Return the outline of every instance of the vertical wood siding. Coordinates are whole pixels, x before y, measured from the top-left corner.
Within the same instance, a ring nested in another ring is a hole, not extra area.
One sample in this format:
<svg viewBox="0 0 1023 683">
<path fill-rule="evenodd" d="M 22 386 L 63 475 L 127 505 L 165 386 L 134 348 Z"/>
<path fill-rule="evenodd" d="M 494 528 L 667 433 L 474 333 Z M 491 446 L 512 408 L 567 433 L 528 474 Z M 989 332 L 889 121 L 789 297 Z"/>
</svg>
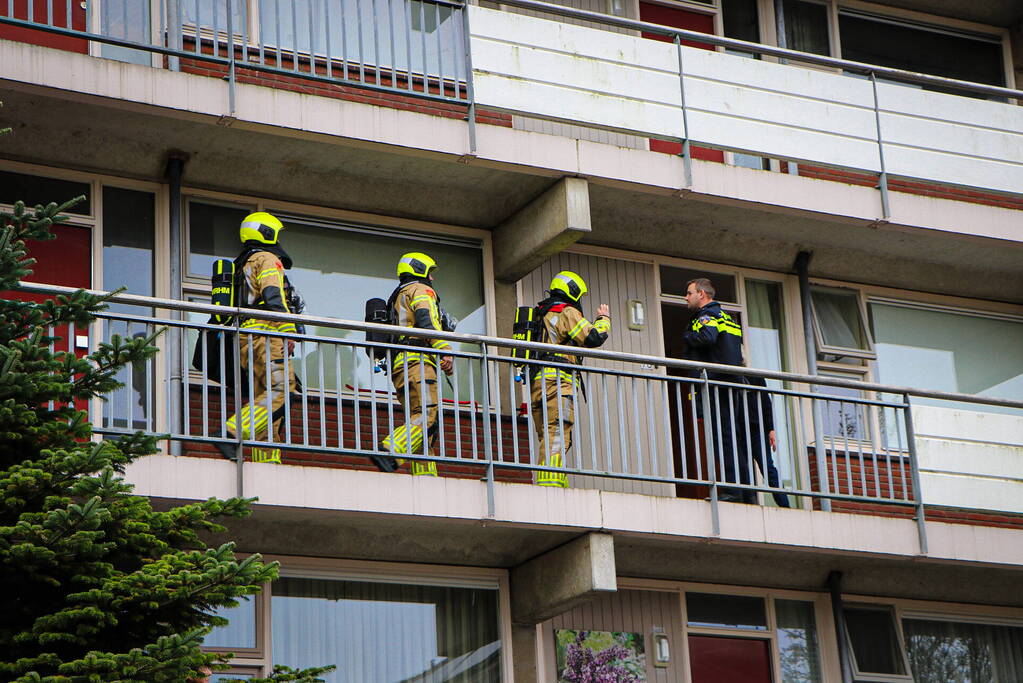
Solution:
<svg viewBox="0 0 1023 683">
<path fill-rule="evenodd" d="M 590 630 L 643 633 L 647 664 L 647 680 L 651 683 L 683 683 L 684 677 L 683 636 L 679 598 L 678 593 L 630 590 L 621 590 L 615 593 L 606 594 L 542 624 L 547 680 L 556 680 L 556 646 L 554 633 L 556 629 Z M 660 668 L 653 666 L 652 635 L 654 628 L 660 628 L 669 636 L 671 661 L 668 667 Z"/>
<path fill-rule="evenodd" d="M 672 468 L 664 386 L 659 382 L 651 383 L 648 392 L 647 381 L 607 378 L 608 422 L 603 420 L 604 394 L 602 383 L 590 376 L 587 383 L 588 401 L 577 399 L 573 449 L 568 455 L 568 461 L 576 466 L 621 472 L 671 476 Z M 571 253 L 562 253 L 550 260 L 521 280 L 521 305 L 533 305 L 544 297 L 553 275 L 562 270 L 570 270 L 582 275 L 590 291 L 582 300 L 584 312 L 592 320 L 597 305 L 605 302 L 611 307 L 612 331 L 603 349 L 637 354 L 658 355 L 659 309 L 652 264 Z M 672 485 L 577 476 L 571 478 L 572 486 L 643 494 L 673 496 Z M 629 299 L 638 299 L 644 303 L 647 319 L 644 331 L 628 330 L 626 304 Z M 587 366 L 653 374 L 661 371 L 615 361 L 587 360 Z M 621 435 L 624 431 L 626 447 L 621 448 Z M 591 407 L 594 419 L 592 425 L 589 418 Z M 606 447 L 609 433 L 611 448 Z"/>
</svg>

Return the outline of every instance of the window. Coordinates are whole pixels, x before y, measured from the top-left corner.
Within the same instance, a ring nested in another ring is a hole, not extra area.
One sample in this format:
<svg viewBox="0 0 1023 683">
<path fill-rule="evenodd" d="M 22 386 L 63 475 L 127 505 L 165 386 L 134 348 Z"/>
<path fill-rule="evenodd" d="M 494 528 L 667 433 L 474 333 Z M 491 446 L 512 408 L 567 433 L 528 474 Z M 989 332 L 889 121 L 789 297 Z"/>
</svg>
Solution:
<svg viewBox="0 0 1023 683">
<path fill-rule="evenodd" d="M 238 232 L 240 223 L 246 215 L 256 210 L 254 206 L 242 207 L 215 204 L 194 200 L 190 200 L 187 207 L 189 252 L 188 257 L 188 278 L 208 282 L 214 261 L 221 258 L 234 259 L 240 251 Z"/>
<path fill-rule="evenodd" d="M 866 328 L 864 307 L 858 291 L 815 286 L 810 289 L 814 319 L 814 327 L 819 352 L 840 357 L 850 356 L 872 358 L 874 354 L 872 341 Z"/>
<path fill-rule="evenodd" d="M 1007 683 L 1023 680 L 1023 628 L 1010 626 L 973 623 L 965 623 L 934 619 L 904 618 L 902 622 L 909 661 L 915 683 Z"/>
<path fill-rule="evenodd" d="M 150 3 L 136 0 L 103 0 L 100 16 L 102 35 L 148 45 L 152 43 L 150 16 Z M 152 54 L 142 50 L 136 50 L 116 45 L 102 44 L 100 48 L 102 57 L 149 66 L 152 61 Z"/>
<path fill-rule="evenodd" d="M 48 178 L 7 171 L 0 171 L 0 203 L 11 205 L 20 200 L 30 207 L 40 204 L 44 206 L 52 202 L 62 203 L 82 194 L 86 199 L 73 207 L 68 213 L 87 216 L 92 215 L 91 198 L 91 187 L 89 183 L 52 178 Z"/>
<path fill-rule="evenodd" d="M 256 604 L 258 598 L 254 596 L 247 599 L 239 599 L 239 605 L 233 608 L 226 608 L 216 611 L 217 615 L 228 619 L 229 623 L 225 626 L 214 628 L 204 641 L 203 646 L 207 648 L 226 651 L 254 650 L 258 647 L 257 638 L 257 615 Z"/>
<path fill-rule="evenodd" d="M 892 610 L 884 607 L 846 607 L 843 612 L 856 670 L 859 674 L 866 675 L 906 676 L 906 668 Z"/>
<path fill-rule="evenodd" d="M 681 297 L 685 296 L 688 281 L 699 278 L 709 278 L 716 290 L 716 300 L 726 302 L 738 302 L 738 290 L 735 276 L 731 275 L 700 270 L 661 265 L 660 267 L 661 293 Z"/>
<path fill-rule="evenodd" d="M 124 287 L 127 293 L 148 296 L 154 295 L 155 197 L 152 193 L 104 186 L 102 211 L 103 267 L 103 288 L 109 292 Z M 124 386 L 102 404 L 104 426 L 134 429 L 154 429 L 154 361 L 135 363 L 118 371 L 117 378 Z M 104 333 L 108 340 L 114 333 L 125 339 L 153 334 L 152 326 L 136 322 L 110 320 L 105 323 Z M 114 313 L 136 314 L 152 314 L 152 309 L 120 304 L 109 304 L 109 311 Z M 125 418 L 131 414 L 131 423 Z"/>
<path fill-rule="evenodd" d="M 1006 85 L 1001 41 L 999 37 L 964 33 L 941 27 L 909 22 L 843 9 L 839 14 L 839 28 L 843 59 L 951 78 L 999 86 Z M 933 85 L 924 89 L 935 89 Z"/>
<path fill-rule="evenodd" d="M 760 42 L 760 34 L 758 13 L 756 0 L 722 0 L 722 19 L 725 36 L 750 42 Z"/>
<path fill-rule="evenodd" d="M 472 681 L 480 683 L 498 683 L 501 679 L 501 644 L 499 632 L 498 594 L 496 590 L 326 579 L 282 578 L 272 584 L 272 662 L 297 668 L 338 663 L 338 669 L 324 677 L 328 683 L 392 683 L 396 681 Z"/>
<path fill-rule="evenodd" d="M 784 0 L 784 17 L 786 40 L 786 46 L 790 49 L 820 55 L 830 55 L 830 45 L 828 11 L 828 5 L 800 0 Z"/>
<path fill-rule="evenodd" d="M 886 384 L 1020 400 L 1023 396 L 1023 320 L 985 316 L 932 308 L 919 308 L 904 302 L 875 301 L 870 304 L 871 323 L 877 340 L 877 380 Z M 1013 412 L 1012 409 L 970 404 L 957 407 L 990 412 Z M 913 400 L 923 404 L 954 407 L 958 404 L 921 398 Z"/>
<path fill-rule="evenodd" d="M 863 442 L 869 440 L 868 410 L 865 404 L 850 402 L 846 399 L 864 398 L 859 390 L 835 386 L 819 385 L 819 392 L 825 400 L 820 400 L 824 434 L 836 441 L 847 441 Z M 834 371 L 821 371 L 820 375 L 846 379 L 863 380 L 863 376 L 846 374 Z"/>
<path fill-rule="evenodd" d="M 822 679 L 818 640 L 814 612 L 814 603 L 806 601 L 776 599 L 775 604 L 777 627 L 777 636 L 782 683 L 820 683 Z"/>
<path fill-rule="evenodd" d="M 762 597 L 695 593 L 686 593 L 687 622 L 691 626 L 711 626 L 721 628 L 768 630 L 765 601 Z"/>
<path fill-rule="evenodd" d="M 748 317 L 748 325 L 745 331 L 748 354 L 747 362 L 750 367 L 762 369 L 783 371 L 786 366 L 786 347 L 781 285 L 777 283 L 754 281 L 746 278 L 745 283 Z M 771 400 L 778 449 L 772 454 L 776 461 L 782 486 L 792 486 L 795 482 L 797 467 L 792 441 L 791 421 L 788 402 L 781 396 L 773 396 Z M 767 387 L 773 389 L 784 389 L 784 383 L 778 380 L 767 379 Z"/>
</svg>

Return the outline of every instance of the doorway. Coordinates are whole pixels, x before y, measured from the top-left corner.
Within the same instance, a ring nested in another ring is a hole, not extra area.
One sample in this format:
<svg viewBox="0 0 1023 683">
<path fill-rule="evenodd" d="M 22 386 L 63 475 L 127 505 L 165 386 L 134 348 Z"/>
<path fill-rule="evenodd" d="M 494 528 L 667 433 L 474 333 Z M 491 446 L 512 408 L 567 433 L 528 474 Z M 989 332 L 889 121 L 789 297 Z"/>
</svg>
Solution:
<svg viewBox="0 0 1023 683">
<path fill-rule="evenodd" d="M 691 676 L 692 683 L 773 683 L 770 641 L 765 639 L 691 635 L 688 639 Z"/>
</svg>

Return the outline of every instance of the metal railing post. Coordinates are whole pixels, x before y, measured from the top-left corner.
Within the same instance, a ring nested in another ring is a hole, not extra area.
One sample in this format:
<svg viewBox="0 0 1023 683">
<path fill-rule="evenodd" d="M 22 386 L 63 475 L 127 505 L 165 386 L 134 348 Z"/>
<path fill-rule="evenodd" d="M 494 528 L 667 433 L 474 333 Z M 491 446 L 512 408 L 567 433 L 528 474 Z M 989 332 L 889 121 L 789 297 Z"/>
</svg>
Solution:
<svg viewBox="0 0 1023 683">
<path fill-rule="evenodd" d="M 702 388 L 700 392 L 703 410 L 704 428 L 704 445 L 707 461 L 707 469 L 710 486 L 710 494 L 712 529 L 712 533 L 715 537 L 720 535 L 720 524 L 718 502 L 718 494 L 716 468 L 716 459 L 712 434 L 714 421 L 711 404 L 709 377 L 706 370 L 701 370 Z"/>
<path fill-rule="evenodd" d="M 887 173 L 884 152 L 884 147 L 879 108 L 879 98 L 875 72 L 871 71 L 869 77 L 872 86 L 873 100 L 879 157 L 880 171 L 878 185 L 880 193 L 882 205 L 882 221 L 887 221 L 891 216 Z"/>
<path fill-rule="evenodd" d="M 234 355 L 233 375 L 234 387 L 234 410 L 237 442 L 235 455 L 236 461 L 236 488 L 238 497 L 244 497 L 244 466 L 243 447 L 244 435 L 243 430 L 241 372 L 241 342 L 240 338 L 241 332 L 241 326 L 240 316 L 234 315 L 235 341 L 232 351 Z M 268 434 L 272 429 L 272 424 L 268 424 Z M 250 368 L 254 366 L 250 362 Z M 250 351 L 252 345 L 250 340 Z"/>
<path fill-rule="evenodd" d="M 461 6 L 462 22 L 462 35 L 465 59 L 466 95 L 468 100 L 467 117 L 469 150 L 467 156 L 473 158 L 477 153 L 476 116 L 476 109 L 474 89 L 474 78 L 473 74 L 469 6 L 467 2 Z M 424 80 L 426 70 L 424 65 Z"/>
<path fill-rule="evenodd" d="M 496 513 L 496 507 L 494 485 L 494 475 L 493 447 L 491 434 L 490 405 L 490 360 L 487 343 L 482 343 L 481 348 L 481 363 L 482 367 L 481 380 L 482 405 L 483 415 L 482 423 L 483 427 L 484 454 L 486 459 L 486 474 L 488 517 L 493 518 Z"/>
<path fill-rule="evenodd" d="M 915 434 L 912 415 L 912 407 L 909 394 L 902 394 L 905 405 L 903 410 L 907 440 L 907 450 L 909 455 L 913 496 L 916 503 L 916 518 L 919 538 L 920 554 L 926 556 L 928 551 L 925 511 L 921 487 L 920 473 L 915 440 Z"/>
<path fill-rule="evenodd" d="M 228 50 L 228 57 L 229 61 L 228 70 L 229 98 L 229 118 L 235 118 L 236 110 L 236 66 L 233 19 L 233 11 L 235 0 L 227 0 L 227 15 L 226 22 L 227 26 Z M 219 39 L 219 36 L 214 36 L 215 46 L 214 53 L 217 54 L 218 50 L 216 44 Z M 244 45 L 242 49 L 247 49 Z"/>
<path fill-rule="evenodd" d="M 678 57 L 679 78 L 680 90 L 680 103 L 682 115 L 683 129 L 682 156 L 684 167 L 684 180 L 685 184 L 682 189 L 687 190 L 691 189 L 693 180 L 690 141 L 690 135 L 687 112 L 684 79 L 683 48 L 679 35 L 675 33 L 674 40 Z"/>
</svg>

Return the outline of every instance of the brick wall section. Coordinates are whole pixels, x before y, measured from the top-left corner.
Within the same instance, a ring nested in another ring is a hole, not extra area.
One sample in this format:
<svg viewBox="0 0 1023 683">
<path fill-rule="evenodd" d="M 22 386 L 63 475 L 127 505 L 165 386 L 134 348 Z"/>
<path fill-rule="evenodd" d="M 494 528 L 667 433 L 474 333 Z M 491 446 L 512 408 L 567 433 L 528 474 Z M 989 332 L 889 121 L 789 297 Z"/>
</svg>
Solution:
<svg viewBox="0 0 1023 683">
<path fill-rule="evenodd" d="M 335 61 L 330 75 L 336 82 L 321 81 L 301 77 L 301 73 L 311 74 L 309 60 L 300 58 L 296 75 L 269 73 L 244 67 L 244 62 L 236 63 L 236 82 L 343 100 L 463 120 L 467 117 L 467 104 L 456 102 L 441 102 L 398 93 L 387 92 L 359 87 L 358 83 L 408 90 L 408 77 L 401 73 L 380 72 L 379 79 L 372 68 L 360 70 L 357 65 L 345 71 L 343 64 Z M 227 66 L 196 59 L 180 58 L 180 71 L 191 74 L 222 79 L 227 77 Z M 508 127 L 512 127 L 512 117 L 507 114 L 476 108 L 476 123 Z M 328 77 L 325 60 L 316 60 L 315 71 L 316 76 Z M 424 86 L 423 78 L 412 75 L 412 91 L 422 93 Z M 425 84 L 431 94 L 440 95 L 440 86 L 435 78 Z M 294 66 L 291 56 L 284 54 L 279 67 L 291 71 Z M 264 63 L 268 66 L 276 66 L 276 53 L 268 51 L 264 53 Z M 443 94 L 448 97 L 456 97 L 455 85 L 446 82 Z M 465 98 L 465 87 L 460 85 L 457 94 Z M 211 54 L 210 46 L 204 46 L 203 53 Z M 251 59 L 258 59 L 258 52 L 251 52 Z M 186 44 L 185 49 L 194 49 L 194 44 Z M 237 58 L 243 57 L 239 48 Z"/>
<path fill-rule="evenodd" d="M 343 399 L 341 403 L 341 432 L 342 448 L 338 447 L 338 413 L 336 399 L 326 398 L 321 421 L 319 397 L 309 395 L 304 411 L 301 397 L 293 397 L 291 404 L 291 443 L 336 449 L 329 452 L 282 449 L 282 460 L 285 464 L 368 470 L 377 471 L 365 456 L 343 452 L 356 447 L 356 414 L 353 398 Z M 444 476 L 479 479 L 486 475 L 485 466 L 472 464 L 474 432 L 479 453 L 483 450 L 484 428 L 481 411 L 462 407 L 455 416 L 452 404 L 444 404 L 444 450 L 439 449 L 433 455 L 457 458 L 460 439 L 462 461 L 455 463 L 438 463 L 439 473 Z M 496 424 L 491 423 L 491 437 L 495 454 L 500 461 L 529 463 L 530 435 L 525 417 L 517 417 L 513 420 L 506 415 L 501 417 L 500 436 Z M 192 386 L 190 392 L 188 409 L 190 433 L 202 434 L 204 419 L 210 436 L 219 435 L 224 414 L 221 410 L 219 388 L 211 387 L 204 407 L 201 386 Z M 374 441 L 372 402 L 362 397 L 358 412 L 359 444 L 363 450 L 372 450 Z M 187 456 L 220 458 L 219 451 L 209 443 L 185 442 L 183 452 Z M 532 482 L 532 472 L 525 470 L 496 468 L 495 477 L 498 481 L 528 483 Z M 386 402 L 377 401 L 375 420 L 377 429 L 376 440 L 382 440 L 389 432 L 389 421 Z M 394 427 L 404 422 L 401 407 L 395 404 Z M 307 416 L 309 425 L 309 441 L 304 440 L 303 421 Z M 228 415 L 233 414 L 233 400 L 229 397 L 227 401 Z M 321 428 L 326 436 L 325 443 L 321 436 Z M 400 471 L 409 471 L 407 463 Z M 516 430 L 518 449 L 516 453 Z"/>
<path fill-rule="evenodd" d="M 837 466 L 838 492 L 844 494 L 863 495 L 877 495 L 905 501 L 902 488 L 904 480 L 908 497 L 912 498 L 912 479 L 908 460 L 892 458 L 890 467 L 887 459 L 879 458 L 875 467 L 873 459 L 865 457 L 862 469 L 857 454 L 847 456 L 840 452 L 827 454 L 828 480 L 834 480 Z M 970 525 L 1023 529 L 1023 515 L 1007 513 L 951 509 L 925 505 L 925 515 L 927 520 Z M 870 502 L 832 501 L 832 510 L 836 512 L 913 519 L 917 510 L 913 507 Z M 813 449 L 809 449 L 809 463 L 811 490 L 820 491 L 820 481 Z M 874 479 L 875 469 L 880 483 L 880 492 L 875 486 Z M 819 498 L 813 505 L 815 510 L 821 509 Z M 889 495 L 889 480 L 895 495 Z M 852 475 L 852 486 L 850 490 L 848 475 Z M 866 482 L 864 490 L 861 472 Z"/>
<path fill-rule="evenodd" d="M 888 185 L 891 191 L 987 205 L 1016 210 L 1023 210 L 1023 198 L 927 183 L 889 178 Z M 800 164 L 797 169 L 800 176 L 871 187 L 876 187 L 879 181 L 875 175 Z"/>
</svg>

